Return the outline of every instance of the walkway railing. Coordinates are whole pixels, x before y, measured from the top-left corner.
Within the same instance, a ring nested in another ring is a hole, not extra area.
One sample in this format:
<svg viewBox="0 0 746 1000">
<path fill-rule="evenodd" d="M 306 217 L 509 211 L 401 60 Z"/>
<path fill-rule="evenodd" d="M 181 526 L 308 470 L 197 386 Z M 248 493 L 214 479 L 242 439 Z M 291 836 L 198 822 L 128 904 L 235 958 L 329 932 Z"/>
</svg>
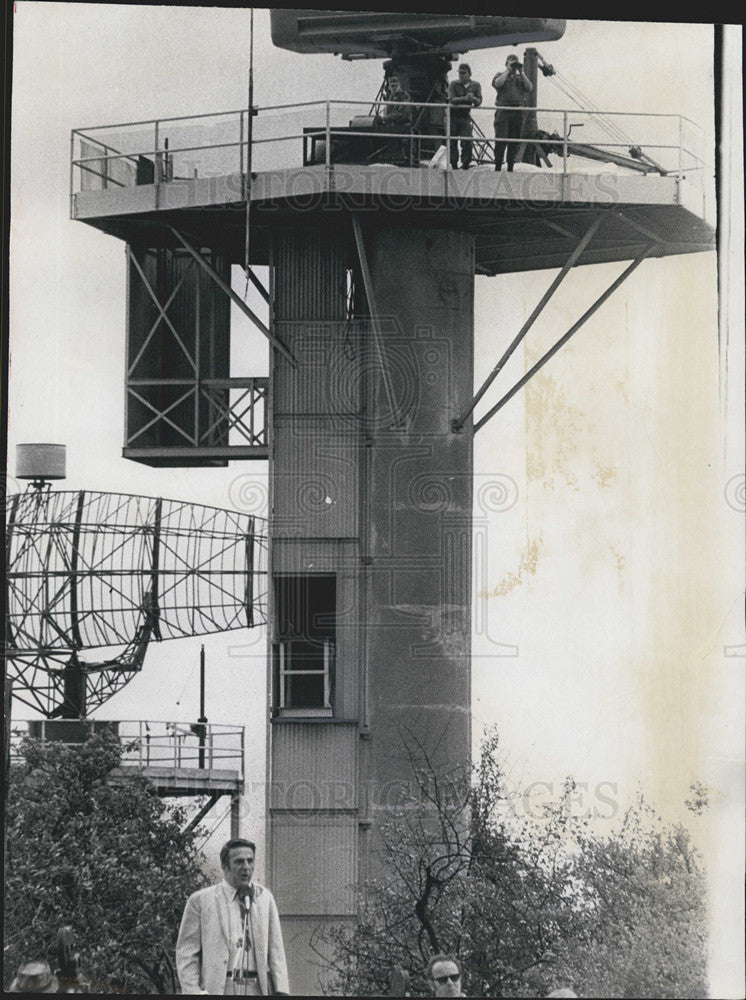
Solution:
<svg viewBox="0 0 746 1000">
<path fill-rule="evenodd" d="M 406 166 L 429 166 L 440 146 L 446 147 L 437 159 L 449 170 L 448 144 L 455 131 L 452 107 L 446 104 L 377 103 L 334 100 L 256 108 L 252 124 L 251 158 L 248 147 L 248 110 L 241 110 L 74 129 L 71 135 L 71 201 L 79 191 L 123 188 L 146 184 L 170 184 L 208 177 L 234 176 L 235 201 L 243 200 L 249 163 L 253 172 L 281 169 L 311 163 L 362 162 L 358 160 L 339 160 L 340 150 L 348 151 L 358 139 L 357 149 L 366 163 L 365 148 L 390 144 L 391 159 L 381 161 L 381 148 L 374 149 L 375 162 L 394 162 L 404 157 Z M 607 169 L 602 162 L 584 157 L 582 148 L 591 147 L 638 162 L 638 170 L 686 178 L 703 188 L 706 165 L 704 129 L 682 115 L 543 108 L 525 109 L 525 116 L 540 129 L 542 150 L 555 158 L 552 169 L 568 173 L 581 156 L 583 173 Z M 494 154 L 494 107 L 485 105 L 471 112 L 479 161 L 489 164 Z M 609 142 L 609 121 L 615 135 L 629 136 L 629 141 Z M 522 145 L 535 143 L 535 137 L 500 140 Z M 401 116 L 410 117 L 412 125 L 401 124 Z"/>
<path fill-rule="evenodd" d="M 170 722 L 137 720 L 121 720 L 115 721 L 93 720 L 86 721 L 54 719 L 13 722 L 11 730 L 11 760 L 17 760 L 20 741 L 25 735 L 44 740 L 62 742 L 72 746 L 81 745 L 86 739 L 91 727 L 96 731 L 105 730 L 118 736 L 123 748 L 122 764 L 145 771 L 150 768 L 209 770 L 226 770 L 236 772 L 239 779 L 243 777 L 244 745 L 244 727 L 209 723 Z"/>
</svg>

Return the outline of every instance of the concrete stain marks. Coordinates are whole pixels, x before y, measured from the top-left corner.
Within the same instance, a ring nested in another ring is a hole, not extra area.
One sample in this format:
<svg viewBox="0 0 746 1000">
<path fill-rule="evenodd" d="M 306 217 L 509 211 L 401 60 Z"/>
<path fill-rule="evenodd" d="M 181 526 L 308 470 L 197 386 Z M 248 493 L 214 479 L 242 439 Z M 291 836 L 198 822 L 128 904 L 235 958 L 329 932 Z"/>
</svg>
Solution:
<svg viewBox="0 0 746 1000">
<path fill-rule="evenodd" d="M 527 419 L 526 423 L 527 445 L 527 481 L 543 483 L 545 490 L 553 490 L 556 478 L 577 492 L 579 488 L 577 474 L 573 469 L 574 460 L 577 456 L 579 439 L 584 428 L 584 414 L 566 402 L 565 391 L 553 376 L 545 372 L 538 372 L 527 387 L 526 403 Z"/>
<path fill-rule="evenodd" d="M 616 562 L 616 566 L 620 588 L 624 583 L 624 573 L 626 558 L 623 554 L 617 551 L 614 546 L 609 546 L 609 550 L 611 554 Z"/>
<path fill-rule="evenodd" d="M 591 477 L 603 488 L 607 488 L 611 486 L 616 479 L 617 473 L 616 465 L 604 465 L 594 458 L 594 470 Z"/>
<path fill-rule="evenodd" d="M 536 575 L 539 557 L 543 544 L 543 535 L 539 536 L 528 543 L 526 550 L 521 554 L 517 570 L 508 572 L 493 588 L 485 588 L 477 593 L 478 599 L 484 600 L 494 597 L 506 596 L 509 592 L 522 585 L 528 578 Z"/>
</svg>

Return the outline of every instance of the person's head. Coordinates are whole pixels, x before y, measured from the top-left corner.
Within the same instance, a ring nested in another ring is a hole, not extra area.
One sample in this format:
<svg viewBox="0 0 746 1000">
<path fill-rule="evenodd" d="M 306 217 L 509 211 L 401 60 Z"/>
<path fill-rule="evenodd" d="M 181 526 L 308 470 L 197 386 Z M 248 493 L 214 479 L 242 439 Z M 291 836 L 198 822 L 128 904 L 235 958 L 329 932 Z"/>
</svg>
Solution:
<svg viewBox="0 0 746 1000">
<path fill-rule="evenodd" d="M 57 976 L 53 974 L 49 965 L 46 961 L 32 961 L 21 964 L 8 992 L 15 993 L 57 993 L 59 988 L 59 981 Z"/>
<path fill-rule="evenodd" d="M 395 74 L 393 74 L 388 77 L 388 81 L 389 89 L 392 94 L 398 93 L 401 89 L 401 82 L 399 76 Z"/>
<path fill-rule="evenodd" d="M 471 77 L 471 69 L 468 63 L 461 63 L 458 68 L 458 74 L 460 82 L 464 83 L 469 81 Z"/>
<path fill-rule="evenodd" d="M 225 843 L 220 852 L 220 860 L 225 879 L 232 887 L 237 889 L 248 888 L 253 877 L 255 860 L 255 844 L 247 839 L 237 838 Z"/>
<path fill-rule="evenodd" d="M 512 53 L 507 56 L 506 61 L 506 66 L 508 70 L 515 71 L 520 68 L 521 65 L 518 56 Z"/>
<path fill-rule="evenodd" d="M 431 982 L 436 997 L 460 996 L 462 992 L 461 987 L 461 971 L 459 963 L 454 956 L 446 954 L 437 954 L 430 959 L 427 970 L 428 978 Z"/>
</svg>

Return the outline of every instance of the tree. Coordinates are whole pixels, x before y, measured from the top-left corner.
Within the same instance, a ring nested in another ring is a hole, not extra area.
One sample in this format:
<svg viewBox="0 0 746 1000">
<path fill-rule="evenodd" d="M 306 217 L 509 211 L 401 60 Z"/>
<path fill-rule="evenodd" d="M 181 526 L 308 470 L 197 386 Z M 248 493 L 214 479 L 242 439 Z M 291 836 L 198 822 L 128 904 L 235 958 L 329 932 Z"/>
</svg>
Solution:
<svg viewBox="0 0 746 1000">
<path fill-rule="evenodd" d="M 21 961 L 46 957 L 54 966 L 54 949 L 59 926 L 73 925 L 84 971 L 92 978 L 94 992 L 142 992 L 147 980 L 139 969 L 152 966 L 161 953 L 172 954 L 183 906 L 188 895 L 204 884 L 193 832 L 182 833 L 183 811 L 163 804 L 145 777 L 120 770 L 122 747 L 116 736 L 103 731 L 77 747 L 25 738 L 20 748 L 21 764 L 13 767 L 8 790 L 5 919 L 5 964 L 6 986 Z"/>
<path fill-rule="evenodd" d="M 315 939 L 315 949 L 326 972 L 326 991 L 352 995 L 385 995 L 390 968 L 397 964 L 409 974 L 414 995 L 430 994 L 422 972 L 430 956 L 439 950 L 457 954 L 462 964 L 467 991 L 472 995 L 530 997 L 544 995 L 560 985 L 572 986 L 583 996 L 705 996 L 704 875 L 685 829 L 663 826 L 641 799 L 624 817 L 619 828 L 604 838 L 592 829 L 589 820 L 573 816 L 574 783 L 568 778 L 558 802 L 546 806 L 541 817 L 516 813 L 500 762 L 498 737 L 492 732 L 485 740 L 470 789 L 461 775 L 437 773 L 422 745 L 405 735 L 405 749 L 416 780 L 416 793 L 404 798 L 381 835 L 382 878 L 367 887 L 357 927 L 327 926 Z"/>
<path fill-rule="evenodd" d="M 706 960 L 707 950 L 706 884 L 701 862 L 683 825 L 664 826 L 641 795 L 626 812 L 618 829 L 609 837 L 581 836 L 575 868 L 578 881 L 583 887 L 587 928 L 577 939 L 569 942 L 564 954 L 566 977 L 582 984 L 583 991 L 592 996 L 655 997 L 685 998 L 707 996 Z"/>
</svg>

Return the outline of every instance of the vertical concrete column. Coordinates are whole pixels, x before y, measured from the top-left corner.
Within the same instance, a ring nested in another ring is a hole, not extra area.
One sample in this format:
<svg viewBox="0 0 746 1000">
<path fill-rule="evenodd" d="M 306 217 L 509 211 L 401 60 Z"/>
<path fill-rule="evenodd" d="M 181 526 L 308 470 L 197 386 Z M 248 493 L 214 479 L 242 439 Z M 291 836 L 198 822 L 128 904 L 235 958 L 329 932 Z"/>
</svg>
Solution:
<svg viewBox="0 0 746 1000">
<path fill-rule="evenodd" d="M 270 783 L 268 827 L 268 880 L 280 910 L 293 994 L 304 995 L 319 993 L 317 957 L 309 944 L 314 931 L 329 920 L 355 921 L 357 910 L 357 772 L 359 659 L 357 601 L 358 547 L 360 351 L 356 331 L 346 322 L 350 231 L 343 225 L 335 232 L 328 224 L 275 230 L 273 237 L 273 328 L 297 359 L 294 366 L 275 352 L 271 384 L 270 515 L 270 593 L 277 577 L 331 575 L 335 580 L 335 641 L 331 707 L 279 707 L 278 662 L 269 665 L 274 684 L 270 746 Z M 277 638 L 275 613 L 271 622 L 271 638 Z"/>
<path fill-rule="evenodd" d="M 368 605 L 366 662 L 370 737 L 367 780 L 374 854 L 377 830 L 401 793 L 415 787 L 408 759 L 417 744 L 442 776 L 463 771 L 470 758 L 471 725 L 470 655 L 471 615 L 472 434 L 470 425 L 453 435 L 449 421 L 471 401 L 473 390 L 474 240 L 462 232 L 390 227 L 367 229 L 366 240 L 382 345 L 382 364 L 387 367 L 402 422 L 392 423 L 388 400 L 378 379 L 367 417 L 370 463 L 365 531 L 368 537 L 370 591 Z M 370 866 L 371 875 L 377 866 L 373 855 Z"/>
</svg>

